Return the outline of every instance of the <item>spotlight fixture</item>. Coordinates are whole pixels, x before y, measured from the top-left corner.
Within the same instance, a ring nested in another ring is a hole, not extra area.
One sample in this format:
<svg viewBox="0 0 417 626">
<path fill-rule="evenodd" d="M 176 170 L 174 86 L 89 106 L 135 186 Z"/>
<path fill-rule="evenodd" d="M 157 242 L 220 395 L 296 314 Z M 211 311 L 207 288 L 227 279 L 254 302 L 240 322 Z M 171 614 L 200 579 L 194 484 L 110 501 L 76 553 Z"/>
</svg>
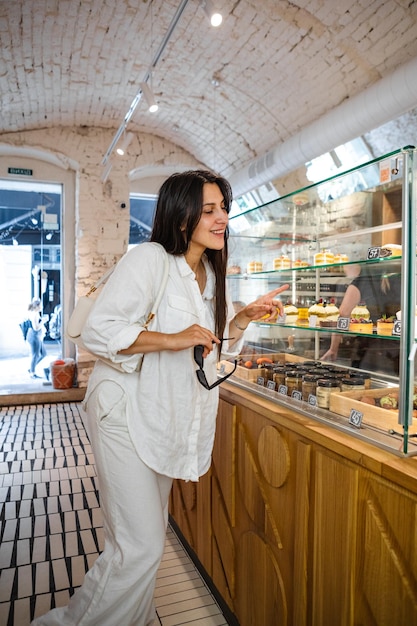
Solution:
<svg viewBox="0 0 417 626">
<path fill-rule="evenodd" d="M 181 1 L 176 11 L 160 44 L 155 52 L 148 70 L 143 78 L 143 82 L 145 82 L 150 78 L 151 70 L 155 68 L 171 38 L 180 19 L 188 4 L 189 0 L 181 0 Z M 128 123 L 132 117 L 142 97 L 143 93 L 141 89 L 139 89 L 133 99 L 128 110 L 125 115 L 123 121 L 114 136 L 102 160 L 102 165 L 106 166 L 116 146 Z"/>
<path fill-rule="evenodd" d="M 48 232 L 45 236 L 46 240 L 50 241 L 52 238 L 53 237 L 53 233 L 52 232 Z"/>
<path fill-rule="evenodd" d="M 215 10 L 212 4 L 211 0 L 201 0 L 201 5 L 207 16 L 210 22 L 213 27 L 217 27 L 221 25 L 222 21 L 222 16 L 219 12 Z"/>
<path fill-rule="evenodd" d="M 157 111 L 158 109 L 158 105 L 156 101 L 155 97 L 151 89 L 147 83 L 143 82 L 139 84 L 142 91 L 142 92 L 146 99 L 148 104 L 148 108 L 149 112 L 153 113 Z"/>
<path fill-rule="evenodd" d="M 122 157 L 125 153 L 134 136 L 133 133 L 127 132 L 129 133 L 124 134 L 123 140 L 120 145 L 116 150 L 117 154 L 121 155 Z"/>
<path fill-rule="evenodd" d="M 32 223 L 35 227 L 38 224 L 38 220 L 36 218 L 32 217 L 31 220 Z"/>
</svg>

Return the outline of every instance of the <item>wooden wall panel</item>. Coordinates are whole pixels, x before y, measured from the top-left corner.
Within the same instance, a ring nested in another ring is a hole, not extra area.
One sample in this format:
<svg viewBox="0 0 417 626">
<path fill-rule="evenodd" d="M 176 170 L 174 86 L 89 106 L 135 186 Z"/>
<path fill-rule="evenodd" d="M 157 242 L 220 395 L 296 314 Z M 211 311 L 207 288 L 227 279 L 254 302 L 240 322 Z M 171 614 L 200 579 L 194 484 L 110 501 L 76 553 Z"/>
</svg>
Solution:
<svg viewBox="0 0 417 626">
<path fill-rule="evenodd" d="M 197 537 L 196 508 L 197 488 L 195 484 L 178 480 L 174 482 L 170 498 L 170 511 L 186 540 L 193 549 L 197 552 Z"/>
<path fill-rule="evenodd" d="M 300 626 L 308 626 L 308 566 L 309 544 L 310 498 L 311 456 L 312 446 L 299 440 L 296 451 L 296 471 L 294 525 L 294 552 L 292 585 L 293 589 L 293 624 Z"/>
<path fill-rule="evenodd" d="M 339 614 L 338 626 L 346 626 L 351 623 L 352 608 L 351 603 L 353 597 L 352 590 L 354 581 L 353 576 L 355 569 L 355 551 L 351 548 L 356 544 L 357 520 L 358 470 L 326 452 L 319 450 L 315 453 L 314 492 L 314 502 L 312 508 L 313 517 L 310 522 L 314 529 L 312 551 L 312 577 L 310 584 L 312 593 L 311 600 L 312 604 L 313 626 L 320 626 L 329 623 Z"/>
<path fill-rule="evenodd" d="M 391 624 L 397 626 L 417 624 L 417 568 L 416 564 L 417 554 L 417 502 L 405 491 L 369 475 L 363 478 L 360 514 L 358 526 L 360 534 L 358 544 L 362 548 L 359 555 L 358 578 L 357 584 L 358 596 L 357 614 L 359 619 L 367 618 L 377 624 Z"/>
<path fill-rule="evenodd" d="M 250 531 L 242 534 L 239 539 L 237 553 L 237 593 L 235 602 L 236 612 L 241 625 L 272 626 L 288 626 L 288 609 L 285 584 L 274 549 L 257 533 Z"/>
<path fill-rule="evenodd" d="M 212 559 L 212 574 L 211 574 L 213 581 L 216 581 L 216 588 L 232 612 L 235 611 L 233 599 L 231 595 L 231 590 L 224 571 L 223 564 L 225 559 L 223 555 L 220 553 L 219 548 L 216 542 L 216 537 L 213 535 L 212 548 L 213 552 Z"/>
<path fill-rule="evenodd" d="M 241 623 L 268 626 L 275 623 L 285 626 L 289 623 L 289 607 L 292 603 L 292 584 L 288 579 L 293 567 L 294 522 L 295 491 L 292 487 L 295 483 L 295 465 L 291 466 L 291 442 L 276 425 L 272 424 L 261 414 L 249 413 L 239 407 L 237 413 L 237 494 L 236 498 L 237 506 L 236 525 L 234 536 L 237 549 L 236 575 L 237 585 L 235 604 L 236 613 Z"/>
<path fill-rule="evenodd" d="M 212 468 L 213 474 L 217 477 L 228 516 L 231 525 L 235 526 L 235 520 L 236 478 L 235 474 L 236 466 L 236 408 L 235 406 L 220 400 L 212 462 Z"/>
<path fill-rule="evenodd" d="M 210 575 L 242 626 L 409 626 L 417 623 L 417 468 L 404 459 L 404 475 L 400 464 L 388 453 L 372 454 L 372 446 L 356 446 L 355 440 L 263 400 L 241 401 L 235 392 L 233 401 L 221 400 L 211 471 L 194 488 L 176 481 L 171 500 L 171 513 L 201 559 Z M 382 476 L 401 478 L 403 487 Z"/>
<path fill-rule="evenodd" d="M 235 565 L 235 546 L 233 536 L 232 528 L 228 520 L 223 498 L 219 489 L 219 485 L 215 479 L 212 483 L 212 509 L 211 516 L 213 544 L 213 550 L 215 550 L 221 564 L 221 568 L 224 578 L 224 584 L 227 588 L 227 592 L 232 600 L 235 596 L 235 576 L 236 572 Z"/>
<path fill-rule="evenodd" d="M 198 553 L 199 559 L 207 572 L 212 572 L 212 545 L 211 536 L 212 532 L 211 527 L 211 478 L 212 474 L 211 470 L 200 478 L 199 482 L 195 484 L 197 493 L 196 504 L 196 515 L 191 524 L 195 526 L 194 535 L 197 538 L 195 551 Z"/>
</svg>

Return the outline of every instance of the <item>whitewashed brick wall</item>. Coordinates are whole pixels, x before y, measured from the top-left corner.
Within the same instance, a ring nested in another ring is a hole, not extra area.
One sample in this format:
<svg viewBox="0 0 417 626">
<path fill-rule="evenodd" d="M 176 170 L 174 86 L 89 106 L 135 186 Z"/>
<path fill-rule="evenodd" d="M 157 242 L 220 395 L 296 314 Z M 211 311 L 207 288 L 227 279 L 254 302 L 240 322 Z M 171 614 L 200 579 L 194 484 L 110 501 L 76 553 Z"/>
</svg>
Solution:
<svg viewBox="0 0 417 626">
<path fill-rule="evenodd" d="M 103 184 L 101 180 L 103 169 L 101 163 L 104 155 L 113 137 L 114 131 L 95 128 L 62 128 L 37 130 L 20 133 L 2 135 L 1 142 L 13 146 L 32 147 L 55 154 L 61 155 L 64 160 L 77 163 L 74 223 L 76 236 L 75 245 L 75 268 L 63 266 L 63 279 L 64 289 L 71 285 L 71 273 L 75 272 L 75 287 L 77 297 L 85 293 L 90 284 L 96 280 L 112 265 L 118 260 L 127 249 L 129 233 L 129 193 L 130 189 L 129 172 L 145 166 L 186 166 L 192 168 L 202 166 L 194 158 L 182 149 L 169 142 L 154 136 L 141 133 L 140 137 L 136 136 L 124 157 L 114 158 L 114 163 L 108 180 Z M 85 353 L 78 354 L 79 380 L 80 386 L 85 386 L 92 364 L 91 357 Z M 127 205 L 122 209 L 122 203 Z"/>
</svg>

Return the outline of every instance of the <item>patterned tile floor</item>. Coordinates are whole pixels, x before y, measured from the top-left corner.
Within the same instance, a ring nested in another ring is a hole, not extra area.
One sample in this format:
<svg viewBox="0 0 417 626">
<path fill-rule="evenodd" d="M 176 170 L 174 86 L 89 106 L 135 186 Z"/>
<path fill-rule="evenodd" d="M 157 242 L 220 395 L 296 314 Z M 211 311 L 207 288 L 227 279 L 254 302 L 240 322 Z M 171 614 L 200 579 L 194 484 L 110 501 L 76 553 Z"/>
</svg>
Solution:
<svg viewBox="0 0 417 626">
<path fill-rule="evenodd" d="M 50 607 L 65 605 L 76 587 L 81 585 L 85 572 L 96 559 L 103 544 L 103 531 L 93 454 L 82 421 L 82 409 L 79 403 L 50 404 L 6 407 L 0 407 L 0 626 L 28 626 L 33 617 L 45 613 Z M 154 626 L 178 626 L 184 624 L 206 626 L 222 626 L 228 623 L 215 599 L 173 531 L 169 526 L 164 558 L 159 571 L 155 596 L 158 619 Z"/>
</svg>

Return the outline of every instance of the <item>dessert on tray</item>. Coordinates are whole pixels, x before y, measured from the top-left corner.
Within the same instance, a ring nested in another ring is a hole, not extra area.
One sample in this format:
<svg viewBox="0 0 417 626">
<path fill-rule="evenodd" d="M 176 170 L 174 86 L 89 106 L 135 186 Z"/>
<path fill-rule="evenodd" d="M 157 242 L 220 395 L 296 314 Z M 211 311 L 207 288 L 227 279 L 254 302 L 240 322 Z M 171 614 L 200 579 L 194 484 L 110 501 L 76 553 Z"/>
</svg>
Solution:
<svg viewBox="0 0 417 626">
<path fill-rule="evenodd" d="M 370 313 L 365 303 L 360 303 L 352 309 L 350 322 L 349 325 L 349 331 L 357 333 L 372 334 L 373 330 L 373 323 L 370 319 Z"/>
<path fill-rule="evenodd" d="M 287 324 L 296 324 L 298 316 L 298 308 L 294 305 L 292 303 L 288 302 L 285 306 L 284 304 L 285 322 Z"/>
<path fill-rule="evenodd" d="M 329 250 L 326 249 L 319 252 L 314 255 L 314 264 L 317 265 L 321 265 L 330 264 L 334 263 L 334 254 Z"/>
<path fill-rule="evenodd" d="M 383 244 L 383 245 L 380 250 L 380 256 L 381 258 L 390 257 L 401 257 L 402 255 L 402 246 L 398 244 L 394 244 L 388 243 L 387 244 Z"/>
<path fill-rule="evenodd" d="M 334 263 L 345 263 L 349 262 L 349 258 L 348 255 L 341 253 L 336 253 L 334 256 Z"/>
<path fill-rule="evenodd" d="M 323 304 L 324 314 L 320 317 L 319 322 L 321 327 L 337 327 L 337 321 L 339 317 L 339 309 L 336 305 L 334 299 L 332 298 L 329 303 L 324 302 Z"/>
<path fill-rule="evenodd" d="M 252 261 L 247 264 L 247 273 L 252 273 L 259 272 L 263 271 L 263 263 L 258 261 Z"/>
<path fill-rule="evenodd" d="M 281 256 L 274 259 L 273 262 L 273 266 L 274 270 L 290 269 L 291 267 L 291 261 L 289 257 L 285 255 L 281 255 Z"/>
<path fill-rule="evenodd" d="M 388 316 L 384 315 L 379 319 L 377 320 L 376 327 L 377 333 L 378 335 L 391 336 L 394 326 L 395 316 Z"/>
<path fill-rule="evenodd" d="M 317 323 L 320 327 L 322 321 L 326 321 L 327 317 L 328 317 L 327 304 L 321 297 L 317 302 L 310 306 L 308 310 L 308 317 L 317 317 Z"/>
<path fill-rule="evenodd" d="M 296 325 L 299 326 L 307 326 L 309 325 L 308 312 L 308 308 L 306 307 L 300 307 L 298 310 L 298 317 L 296 321 Z"/>
<path fill-rule="evenodd" d="M 353 308 L 351 314 L 351 318 L 355 318 L 369 320 L 370 318 L 370 313 L 365 303 L 362 302 Z"/>
<path fill-rule="evenodd" d="M 373 325 L 372 321 L 361 318 L 354 318 L 350 319 L 349 326 L 349 331 L 359 334 L 373 334 Z"/>
</svg>

